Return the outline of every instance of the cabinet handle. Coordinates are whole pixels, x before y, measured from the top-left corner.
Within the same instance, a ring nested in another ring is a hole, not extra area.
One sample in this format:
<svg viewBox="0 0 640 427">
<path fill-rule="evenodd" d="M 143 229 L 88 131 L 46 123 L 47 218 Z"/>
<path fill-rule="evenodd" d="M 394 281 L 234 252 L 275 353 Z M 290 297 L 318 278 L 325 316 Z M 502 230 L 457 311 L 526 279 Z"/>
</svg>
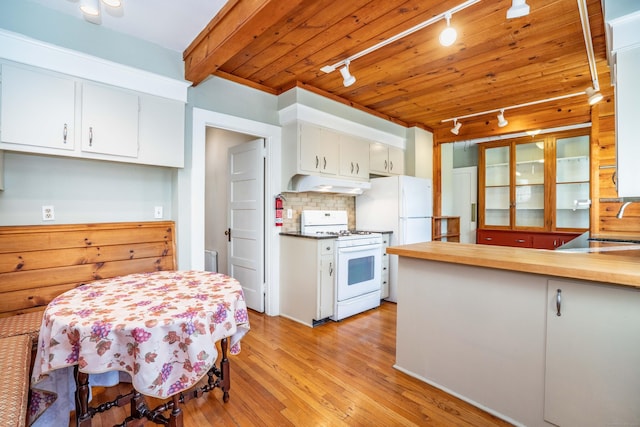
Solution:
<svg viewBox="0 0 640 427">
<path fill-rule="evenodd" d="M 490 237 L 485 237 L 484 240 L 487 241 L 491 241 L 494 240 Z"/>
<path fill-rule="evenodd" d="M 384 170 L 386 171 L 388 167 L 388 162 L 386 159 L 384 162 Z"/>
<path fill-rule="evenodd" d="M 91 148 L 92 144 L 93 136 L 93 132 L 92 127 L 89 127 L 89 145 Z"/>
<path fill-rule="evenodd" d="M 323 157 L 323 169 L 326 170 L 327 163 L 326 158 L 327 157 Z"/>
<path fill-rule="evenodd" d="M 616 185 L 617 187 L 617 178 L 616 180 L 617 176 L 617 171 L 614 171 L 612 175 L 612 181 L 615 187 Z"/>
<path fill-rule="evenodd" d="M 354 171 L 354 164 L 355 163 L 351 162 L 351 171 L 352 175 Z"/>
<path fill-rule="evenodd" d="M 556 308 L 557 312 L 556 314 L 557 316 L 561 316 L 561 304 L 562 302 L 561 291 L 562 293 L 561 289 L 557 289 L 556 300 Z"/>
<path fill-rule="evenodd" d="M 329 267 L 329 273 L 331 277 L 333 274 L 333 264 L 331 261 Z"/>
<path fill-rule="evenodd" d="M 517 239 L 516 242 L 519 243 L 525 243 L 525 240 L 523 239 Z"/>
<path fill-rule="evenodd" d="M 65 144 L 67 143 L 67 139 L 68 129 L 66 122 L 64 125 L 63 132 L 63 143 Z"/>
<path fill-rule="evenodd" d="M 359 174 L 359 165 L 360 164 L 356 163 L 356 174 Z"/>
<path fill-rule="evenodd" d="M 317 169 L 319 166 L 319 158 L 316 154 L 315 158 L 316 160 L 315 168 Z"/>
<path fill-rule="evenodd" d="M 476 222 L 476 203 L 471 203 L 471 222 Z"/>
<path fill-rule="evenodd" d="M 390 166 L 389 170 L 392 171 L 393 169 L 393 163 L 391 160 L 389 163 Z"/>
</svg>

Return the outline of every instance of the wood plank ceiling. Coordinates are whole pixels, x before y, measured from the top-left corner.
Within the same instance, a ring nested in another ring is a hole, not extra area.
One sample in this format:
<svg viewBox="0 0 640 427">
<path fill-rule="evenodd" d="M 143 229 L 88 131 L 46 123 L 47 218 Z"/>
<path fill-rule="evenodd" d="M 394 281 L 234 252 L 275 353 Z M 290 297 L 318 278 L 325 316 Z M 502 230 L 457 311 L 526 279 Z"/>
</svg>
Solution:
<svg viewBox="0 0 640 427">
<path fill-rule="evenodd" d="M 186 78 L 196 84 L 213 74 L 272 93 L 278 94 L 298 86 L 376 114 L 406 126 L 417 126 L 434 131 L 438 142 L 464 139 L 473 134 L 494 134 L 589 121 L 590 109 L 585 95 L 554 102 L 547 102 L 523 108 L 507 109 L 505 115 L 511 124 L 505 128 L 497 128 L 496 112 L 459 121 L 463 124 L 458 138 L 448 131 L 453 125 L 443 120 L 581 92 L 592 85 L 592 81 L 577 0 L 529 0 L 531 11 L 527 16 L 511 19 L 505 18 L 512 0 L 483 0 L 453 14 L 450 24 L 458 30 L 457 41 L 450 47 L 440 46 L 438 36 L 447 23 L 442 20 L 353 61 L 349 68 L 357 80 L 350 88 L 343 86 L 341 72 L 324 73 L 321 68 L 335 63 L 461 4 L 464 0 L 231 0 L 184 52 Z M 603 21 L 600 0 L 586 0 L 600 86 L 605 95 L 611 94 Z"/>
</svg>

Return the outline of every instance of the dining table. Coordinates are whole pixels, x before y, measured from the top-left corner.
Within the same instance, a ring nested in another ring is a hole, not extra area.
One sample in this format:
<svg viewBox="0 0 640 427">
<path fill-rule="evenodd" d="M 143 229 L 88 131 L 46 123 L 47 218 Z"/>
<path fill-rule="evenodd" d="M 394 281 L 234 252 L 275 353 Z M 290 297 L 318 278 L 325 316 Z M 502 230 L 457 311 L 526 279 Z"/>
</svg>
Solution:
<svg viewBox="0 0 640 427">
<path fill-rule="evenodd" d="M 137 424 L 142 419 L 173 427 L 183 426 L 181 404 L 216 388 L 222 389 L 224 402 L 228 401 L 230 385 L 228 352 L 232 355 L 240 353 L 240 341 L 250 328 L 247 308 L 241 284 L 234 278 L 223 274 L 203 271 L 156 271 L 147 273 L 138 273 L 90 282 L 63 293 L 51 301 L 44 312 L 31 380 L 32 390 L 37 390 L 43 396 L 54 396 L 58 399 L 71 399 L 64 390 L 54 390 L 48 378 L 65 370 L 72 373 L 73 397 L 77 427 L 89 427 L 94 416 L 116 406 L 131 405 L 130 415 L 120 425 Z M 91 391 L 88 377 L 106 373 L 118 373 L 131 381 L 132 391 L 109 402 L 95 404 L 90 401 Z M 29 414 L 40 414 L 46 399 L 42 398 L 32 403 Z M 164 403 L 154 408 L 147 407 L 145 396 L 161 399 Z"/>
</svg>

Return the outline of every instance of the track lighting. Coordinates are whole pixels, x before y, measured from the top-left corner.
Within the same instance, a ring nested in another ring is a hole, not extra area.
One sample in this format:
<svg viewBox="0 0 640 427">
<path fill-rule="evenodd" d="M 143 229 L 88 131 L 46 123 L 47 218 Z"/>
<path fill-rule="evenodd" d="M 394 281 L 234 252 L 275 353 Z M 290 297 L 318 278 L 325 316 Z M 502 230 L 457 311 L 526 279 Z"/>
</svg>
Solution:
<svg viewBox="0 0 640 427">
<path fill-rule="evenodd" d="M 454 135 L 458 135 L 462 124 L 461 122 L 457 122 L 457 119 L 454 119 L 454 127 L 450 130 Z"/>
<path fill-rule="evenodd" d="M 457 37 L 457 33 L 455 29 L 450 26 L 451 13 L 445 14 L 446 24 L 446 28 L 440 33 L 439 38 L 440 44 L 444 46 L 451 46 L 455 41 Z"/>
<path fill-rule="evenodd" d="M 339 70 L 343 77 L 343 86 L 348 87 L 355 83 L 356 79 L 349 71 L 349 67 L 350 61 L 346 61 L 344 67 L 343 67 Z"/>
<path fill-rule="evenodd" d="M 502 128 L 508 125 L 508 121 L 504 118 L 504 110 L 503 108 L 497 116 L 498 120 L 498 126 Z"/>
<path fill-rule="evenodd" d="M 589 105 L 593 105 L 597 103 L 603 99 L 603 95 L 598 91 L 591 87 L 590 87 L 585 90 L 585 94 L 587 95 Z"/>
<path fill-rule="evenodd" d="M 512 0 L 512 6 L 508 9 L 506 17 L 509 19 L 520 17 L 528 15 L 530 11 L 530 7 L 526 2 L 526 0 Z"/>
<path fill-rule="evenodd" d="M 456 32 L 454 28 L 450 27 L 450 20 L 452 15 L 480 2 L 482 0 L 467 0 L 462 3 L 442 13 L 432 17 L 406 30 L 387 38 L 380 42 L 348 57 L 332 65 L 326 65 L 319 69 L 325 73 L 330 73 L 343 66 L 340 70 L 344 78 L 345 87 L 355 82 L 355 78 L 348 73 L 348 62 L 357 59 L 395 42 L 429 26 L 443 19 L 447 20 L 447 26 L 440 36 L 440 40 L 441 44 L 448 46 L 454 43 L 456 38 Z M 349 77 L 353 77 L 352 81 Z"/>
</svg>

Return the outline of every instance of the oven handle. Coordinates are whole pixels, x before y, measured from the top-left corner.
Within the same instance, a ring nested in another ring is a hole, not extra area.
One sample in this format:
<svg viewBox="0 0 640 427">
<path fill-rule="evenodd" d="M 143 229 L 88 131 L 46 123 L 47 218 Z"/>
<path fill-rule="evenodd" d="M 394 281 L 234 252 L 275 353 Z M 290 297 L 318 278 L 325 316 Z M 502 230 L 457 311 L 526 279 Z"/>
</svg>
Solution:
<svg viewBox="0 0 640 427">
<path fill-rule="evenodd" d="M 348 253 L 361 252 L 368 251 L 374 249 L 380 249 L 382 245 L 378 244 L 374 244 L 374 245 L 361 246 L 353 247 L 342 248 L 338 248 L 339 253 Z"/>
</svg>

